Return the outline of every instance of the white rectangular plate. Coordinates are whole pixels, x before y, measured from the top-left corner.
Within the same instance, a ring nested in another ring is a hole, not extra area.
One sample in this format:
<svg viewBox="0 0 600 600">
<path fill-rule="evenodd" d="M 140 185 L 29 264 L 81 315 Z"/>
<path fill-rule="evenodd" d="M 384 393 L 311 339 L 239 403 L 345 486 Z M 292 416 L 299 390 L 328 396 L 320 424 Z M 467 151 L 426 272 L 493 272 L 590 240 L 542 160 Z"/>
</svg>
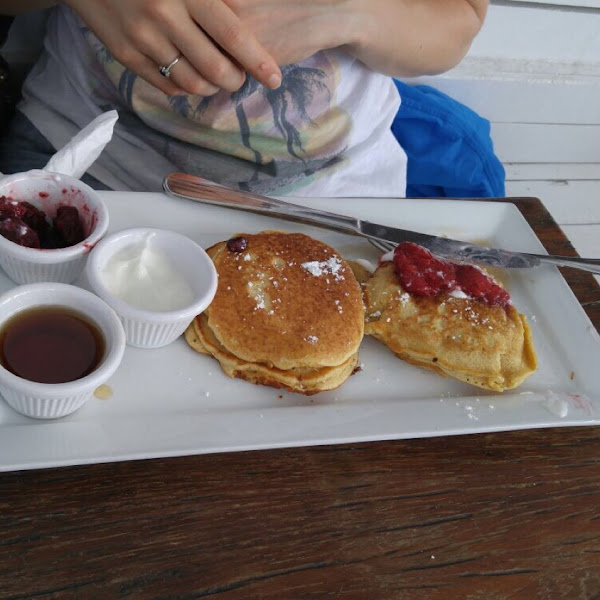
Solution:
<svg viewBox="0 0 600 600">
<path fill-rule="evenodd" d="M 530 319 L 538 354 L 540 369 L 515 391 L 495 394 L 406 365 L 373 339 L 364 339 L 359 359 L 363 369 L 335 391 L 306 397 L 227 378 L 214 359 L 193 352 L 182 338 L 167 348 L 152 350 L 127 348 L 121 368 L 108 383 L 114 392 L 108 400 L 94 398 L 73 415 L 53 421 L 40 421 L 21 416 L 0 400 L 0 471 L 146 458 L 257 449 L 397 439 L 549 427 L 600 424 L 600 338 L 559 272 L 551 266 L 534 270 L 505 272 L 502 277 L 518 309 Z M 544 252 L 543 247 L 515 206 L 503 203 L 390 199 L 315 199 L 301 203 L 397 226 L 476 241 L 520 251 Z M 336 247 L 348 258 L 364 258 L 376 261 L 377 253 L 367 242 L 360 239 L 271 218 L 168 198 L 160 194 L 109 193 L 102 193 L 111 214 L 111 232 L 134 226 L 163 227 L 184 233 L 205 247 L 236 233 L 275 229 L 306 232 Z M 14 286 L 0 273 L 0 293 Z"/>
</svg>

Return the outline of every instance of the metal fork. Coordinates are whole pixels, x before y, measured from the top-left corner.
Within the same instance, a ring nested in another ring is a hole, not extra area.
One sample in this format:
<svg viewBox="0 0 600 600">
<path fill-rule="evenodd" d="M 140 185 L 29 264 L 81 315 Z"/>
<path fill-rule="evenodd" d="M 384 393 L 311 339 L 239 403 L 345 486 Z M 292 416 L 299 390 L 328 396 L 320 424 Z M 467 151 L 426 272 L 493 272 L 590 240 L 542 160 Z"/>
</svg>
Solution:
<svg viewBox="0 0 600 600">
<path fill-rule="evenodd" d="M 370 238 L 367 240 L 376 248 L 381 251 L 385 253 L 392 251 L 396 248 L 397 244 L 383 240 Z"/>
</svg>

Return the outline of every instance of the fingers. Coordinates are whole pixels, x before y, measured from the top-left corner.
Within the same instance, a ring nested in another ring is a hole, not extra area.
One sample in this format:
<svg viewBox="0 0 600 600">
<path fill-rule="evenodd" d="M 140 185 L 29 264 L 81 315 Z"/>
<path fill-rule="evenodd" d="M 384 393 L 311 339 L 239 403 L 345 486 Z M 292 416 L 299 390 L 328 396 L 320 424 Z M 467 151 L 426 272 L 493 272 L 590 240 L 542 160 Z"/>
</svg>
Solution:
<svg viewBox="0 0 600 600">
<path fill-rule="evenodd" d="M 222 50 L 263 85 L 273 89 L 279 87 L 281 80 L 281 71 L 273 58 L 222 0 L 205 0 L 201 2 L 190 2 L 189 6 L 190 14 Z M 222 60 L 227 58 L 213 46 L 213 50 L 220 54 L 220 61 L 211 51 L 210 58 L 198 51 L 194 45 L 182 39 L 186 47 L 182 49 L 192 64 L 201 72 L 206 74 L 208 80 L 230 91 L 236 91 L 242 84 L 244 79 L 233 89 L 223 84 L 224 79 L 228 85 L 230 75 L 229 66 Z M 225 61 L 234 67 L 230 60 Z"/>
<path fill-rule="evenodd" d="M 211 83 L 196 70 L 185 57 L 183 52 L 165 37 L 163 33 L 157 30 L 145 32 L 141 31 L 136 34 L 135 44 L 143 54 L 145 59 L 143 67 L 144 73 L 139 72 L 143 65 L 138 64 L 135 69 L 142 77 L 165 92 L 165 83 L 171 87 L 176 86 L 180 94 L 186 92 L 194 95 L 209 96 L 218 92 L 220 88 Z M 172 67 L 170 77 L 166 78 L 159 71 L 159 66 L 168 66 L 176 57 L 180 57 L 179 61 Z"/>
<path fill-rule="evenodd" d="M 202 96 L 211 96 L 218 92 L 219 88 L 209 83 L 200 76 L 183 57 L 173 67 L 169 79 L 159 73 L 159 66 L 154 59 L 141 55 L 131 70 L 138 74 L 151 84 L 170 96 L 180 95 L 186 93 Z M 170 63 L 165 62 L 162 66 L 166 66 Z"/>
<path fill-rule="evenodd" d="M 177 44 L 187 63 L 187 68 L 173 70 L 173 80 L 184 86 L 192 84 L 194 74 L 201 77 L 218 88 L 233 92 L 240 88 L 245 80 L 245 75 L 242 69 L 235 65 L 193 21 L 178 24 Z"/>
<path fill-rule="evenodd" d="M 170 79 L 173 83 L 177 84 L 181 89 L 190 94 L 202 96 L 210 96 L 216 94 L 220 88 L 210 83 L 203 77 L 199 73 L 188 61 L 183 55 L 178 62 L 172 67 Z M 167 66 L 169 63 L 165 61 L 164 66 Z"/>
<path fill-rule="evenodd" d="M 278 87 L 281 81 L 281 73 L 275 61 L 250 31 L 231 10 L 223 0 L 105 0 L 66 0 L 79 14 L 120 63 L 168 95 L 187 93 L 204 96 L 212 95 L 220 89 L 236 91 L 243 85 L 247 72 L 253 75 L 258 81 L 271 88 Z M 182 58 L 172 67 L 170 79 L 161 75 L 158 67 L 168 65 L 178 56 Z"/>
<path fill-rule="evenodd" d="M 157 64 L 150 58 L 144 55 L 137 50 L 131 48 L 127 50 L 114 50 L 112 53 L 116 60 L 129 70 L 137 74 L 148 82 L 168 95 L 178 95 L 184 93 L 184 90 L 169 79 L 164 77 L 159 73 Z"/>
</svg>

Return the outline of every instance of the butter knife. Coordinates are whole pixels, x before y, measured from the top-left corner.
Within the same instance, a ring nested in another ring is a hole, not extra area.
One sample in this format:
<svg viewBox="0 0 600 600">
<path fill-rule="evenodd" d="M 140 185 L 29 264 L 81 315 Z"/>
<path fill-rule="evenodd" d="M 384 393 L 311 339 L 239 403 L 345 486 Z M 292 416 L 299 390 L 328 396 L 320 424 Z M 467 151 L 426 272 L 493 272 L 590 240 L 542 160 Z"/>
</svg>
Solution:
<svg viewBox="0 0 600 600">
<path fill-rule="evenodd" d="M 463 262 L 508 269 L 518 269 L 535 267 L 545 264 L 569 267 L 600 274 L 600 259 L 589 259 L 524 253 L 486 247 L 462 241 L 397 228 L 371 222 L 348 216 L 315 209 L 227 187 L 196 176 L 183 173 L 170 173 L 163 181 L 163 189 L 169 196 L 225 207 L 264 214 L 318 226 L 362 237 L 398 243 L 405 241 L 417 243 L 439 256 L 458 262 Z"/>
</svg>

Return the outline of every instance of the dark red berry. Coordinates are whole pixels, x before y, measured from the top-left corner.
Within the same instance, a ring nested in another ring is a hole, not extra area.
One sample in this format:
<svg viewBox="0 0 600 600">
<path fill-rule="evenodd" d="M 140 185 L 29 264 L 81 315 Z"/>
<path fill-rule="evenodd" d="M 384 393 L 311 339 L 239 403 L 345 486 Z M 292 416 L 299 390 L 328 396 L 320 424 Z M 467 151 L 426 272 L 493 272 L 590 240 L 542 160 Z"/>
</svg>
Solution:
<svg viewBox="0 0 600 600">
<path fill-rule="evenodd" d="M 64 241 L 66 246 L 72 246 L 84 240 L 85 236 L 77 208 L 72 206 L 62 206 L 58 208 L 54 221 L 54 227 Z"/>
<path fill-rule="evenodd" d="M 50 225 L 46 219 L 46 215 L 47 214 L 28 202 L 23 201 L 19 203 L 22 215 L 21 218 L 24 222 L 37 232 L 41 239 L 50 226 Z"/>
<path fill-rule="evenodd" d="M 247 247 L 247 239 L 241 236 L 237 236 L 239 237 L 232 238 L 227 241 L 227 249 L 232 252 L 237 253 L 243 252 Z"/>
<path fill-rule="evenodd" d="M 456 275 L 458 284 L 464 293 L 473 298 L 487 303 L 488 305 L 505 307 L 510 301 L 510 297 L 507 291 L 496 283 L 492 278 L 474 266 L 468 265 L 458 265 L 456 268 Z"/>
<path fill-rule="evenodd" d="M 408 242 L 403 242 L 396 247 L 393 260 L 396 274 L 403 288 L 410 293 L 419 296 L 434 296 L 441 292 L 453 289 L 456 285 L 455 266 L 436 257 L 426 249 L 416 244 Z"/>
<path fill-rule="evenodd" d="M 69 206 L 62 206 L 58 208 L 54 223 L 49 222 L 44 211 L 40 210 L 34 205 L 25 201 L 18 201 L 6 196 L 0 196 L 0 221 L 5 222 L 0 234 L 18 244 L 30 247 L 48 249 L 62 248 L 74 245 L 85 239 L 84 229 L 77 208 Z"/>
<path fill-rule="evenodd" d="M 34 230 L 21 220 L 16 218 L 7 218 L 0 221 L 0 235 L 13 242 L 22 246 L 33 248 L 40 248 L 40 242 L 38 234 Z"/>
<path fill-rule="evenodd" d="M 21 205 L 22 203 L 11 199 L 5 196 L 0 196 L 0 219 L 12 218 L 21 219 L 23 215 L 25 209 Z"/>
</svg>

